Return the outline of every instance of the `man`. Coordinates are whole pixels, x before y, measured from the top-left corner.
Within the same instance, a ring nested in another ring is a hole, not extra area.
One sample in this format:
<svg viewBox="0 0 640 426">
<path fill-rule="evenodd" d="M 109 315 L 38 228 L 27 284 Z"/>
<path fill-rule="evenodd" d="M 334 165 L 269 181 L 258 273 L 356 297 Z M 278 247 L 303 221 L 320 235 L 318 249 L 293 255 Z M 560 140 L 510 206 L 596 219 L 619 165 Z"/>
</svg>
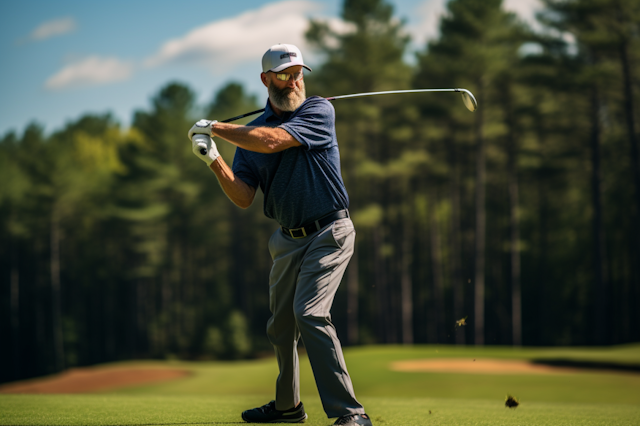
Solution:
<svg viewBox="0 0 640 426">
<path fill-rule="evenodd" d="M 372 425 L 362 406 L 356 399 L 335 329 L 330 319 L 330 309 L 336 292 L 354 249 L 355 231 L 348 213 L 348 197 L 340 172 L 340 161 L 335 129 L 335 111 L 328 101 L 319 97 L 306 98 L 303 69 L 312 70 L 304 63 L 300 50 L 293 45 L 279 44 L 271 47 L 263 56 L 261 79 L 269 94 L 264 114 L 246 126 L 200 120 L 189 132 L 194 154 L 203 160 L 216 175 L 224 192 L 239 207 L 246 208 L 252 204 L 257 186 L 264 192 L 264 215 L 276 220 L 280 226 L 270 238 L 269 249 L 273 262 L 269 283 L 270 307 L 272 314 L 267 326 L 268 339 L 274 346 L 280 372 L 276 384 L 276 398 L 267 405 L 242 412 L 242 419 L 252 423 L 303 422 L 307 417 L 299 395 L 298 338 L 303 337 L 325 412 L 330 418 L 337 417 L 336 425 Z M 221 158 L 212 139 L 203 135 L 221 137 L 237 147 L 232 170 Z"/>
</svg>

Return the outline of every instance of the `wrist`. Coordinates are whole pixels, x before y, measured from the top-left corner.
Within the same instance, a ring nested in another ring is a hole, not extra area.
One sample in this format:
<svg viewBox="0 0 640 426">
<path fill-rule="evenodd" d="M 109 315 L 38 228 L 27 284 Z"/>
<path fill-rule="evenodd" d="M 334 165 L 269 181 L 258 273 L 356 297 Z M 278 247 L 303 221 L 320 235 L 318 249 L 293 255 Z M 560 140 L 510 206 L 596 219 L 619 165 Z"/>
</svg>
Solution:
<svg viewBox="0 0 640 426">
<path fill-rule="evenodd" d="M 214 120 L 214 121 L 211 122 L 210 127 L 210 132 L 212 137 L 215 136 L 220 136 L 215 133 L 216 127 L 219 123 L 219 122 Z"/>
<path fill-rule="evenodd" d="M 216 149 L 212 149 L 207 152 L 203 159 L 209 168 L 210 167 L 216 162 L 216 161 L 220 156 Z"/>
<path fill-rule="evenodd" d="M 219 156 L 209 163 L 208 164 L 208 168 L 215 173 L 217 169 L 218 170 L 219 170 L 221 166 L 220 167 L 220 162 L 217 160 L 222 157 Z"/>
</svg>

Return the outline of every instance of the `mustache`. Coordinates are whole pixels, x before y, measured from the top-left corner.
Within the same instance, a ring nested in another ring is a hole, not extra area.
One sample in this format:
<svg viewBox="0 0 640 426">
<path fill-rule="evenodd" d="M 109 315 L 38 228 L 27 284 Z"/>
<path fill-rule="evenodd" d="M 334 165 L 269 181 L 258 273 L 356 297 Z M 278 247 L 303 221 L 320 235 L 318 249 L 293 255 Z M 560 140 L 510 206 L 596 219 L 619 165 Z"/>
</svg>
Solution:
<svg viewBox="0 0 640 426">
<path fill-rule="evenodd" d="M 303 81 L 299 86 L 291 88 L 289 87 L 285 87 L 281 89 L 277 88 L 274 84 L 271 84 L 268 89 L 270 101 L 278 108 L 283 111 L 293 111 L 301 105 L 306 97 L 306 89 Z"/>
</svg>

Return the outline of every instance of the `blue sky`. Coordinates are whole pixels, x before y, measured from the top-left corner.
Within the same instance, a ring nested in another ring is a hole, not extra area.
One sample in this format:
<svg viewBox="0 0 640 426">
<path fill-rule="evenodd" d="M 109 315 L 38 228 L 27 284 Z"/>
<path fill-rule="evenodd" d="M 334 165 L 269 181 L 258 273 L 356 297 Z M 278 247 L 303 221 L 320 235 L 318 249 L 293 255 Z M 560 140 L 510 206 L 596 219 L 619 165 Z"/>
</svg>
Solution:
<svg viewBox="0 0 640 426">
<path fill-rule="evenodd" d="M 345 27 L 339 17 L 342 0 L 245 0 L 232 2 L 190 0 L 174 1 L 111 0 L 107 2 L 67 0 L 1 0 L 0 8 L 0 136 L 12 130 L 21 134 L 28 123 L 36 121 L 45 127 L 47 133 L 60 129 L 68 121 L 75 120 L 86 113 L 112 112 L 120 123 L 127 126 L 135 109 L 149 109 L 149 100 L 168 81 L 184 82 L 196 92 L 200 103 L 208 102 L 216 91 L 230 81 L 239 81 L 249 91 L 263 97 L 266 93 L 259 79 L 261 54 L 270 46 L 280 42 L 298 44 L 311 67 L 321 59 L 311 50 L 306 48 L 303 35 L 309 18 L 326 19 L 337 29 Z M 437 20 L 445 10 L 446 0 L 388 0 L 395 8 L 395 16 L 405 19 L 416 48 L 422 47 L 427 39 L 438 36 Z M 504 0 L 505 8 L 516 12 L 525 20 L 531 20 L 540 0 Z"/>
</svg>

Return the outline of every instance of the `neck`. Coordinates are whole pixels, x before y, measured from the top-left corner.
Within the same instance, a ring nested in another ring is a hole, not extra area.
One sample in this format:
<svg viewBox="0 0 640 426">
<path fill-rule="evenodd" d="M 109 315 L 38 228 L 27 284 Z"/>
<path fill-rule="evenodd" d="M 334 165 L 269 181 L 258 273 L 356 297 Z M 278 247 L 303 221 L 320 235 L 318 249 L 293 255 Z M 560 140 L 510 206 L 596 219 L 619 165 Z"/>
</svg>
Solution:
<svg viewBox="0 0 640 426">
<path fill-rule="evenodd" d="M 275 106 L 273 102 L 269 99 L 269 101 L 271 108 L 278 117 L 282 117 L 284 111 L 281 110 Z"/>
</svg>

